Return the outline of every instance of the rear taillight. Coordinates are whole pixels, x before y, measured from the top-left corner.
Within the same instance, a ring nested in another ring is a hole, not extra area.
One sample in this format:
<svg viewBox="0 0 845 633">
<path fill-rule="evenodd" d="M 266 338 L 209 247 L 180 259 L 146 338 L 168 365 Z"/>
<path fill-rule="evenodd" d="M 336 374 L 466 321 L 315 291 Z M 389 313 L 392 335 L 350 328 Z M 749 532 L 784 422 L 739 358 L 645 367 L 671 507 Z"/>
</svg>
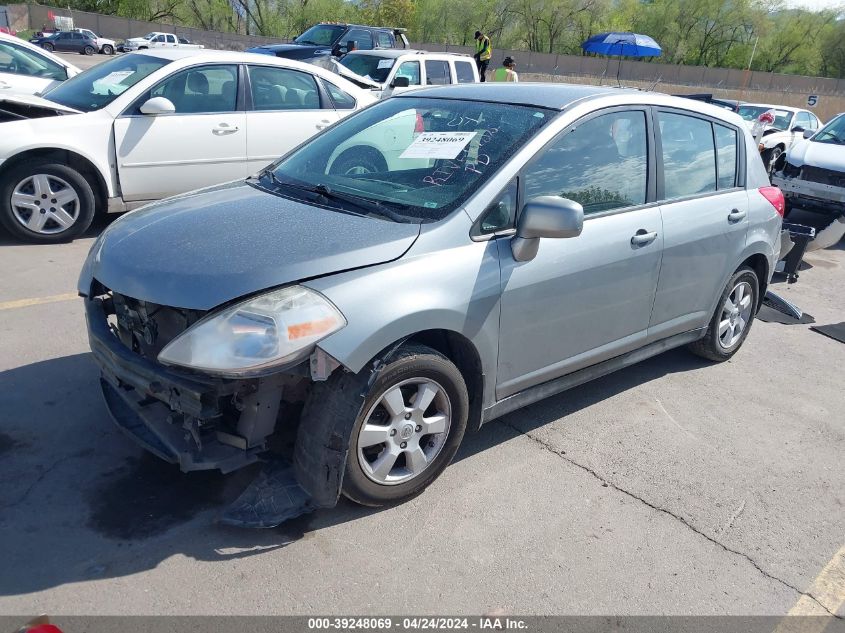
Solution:
<svg viewBox="0 0 845 633">
<path fill-rule="evenodd" d="M 775 186 L 760 187 L 758 190 L 763 197 L 773 206 L 778 214 L 783 218 L 785 211 L 785 199 L 783 194 L 779 188 Z"/>
<path fill-rule="evenodd" d="M 418 111 L 416 114 L 416 122 L 415 126 L 414 133 L 421 133 L 425 132 L 424 120 L 421 114 Z"/>
</svg>

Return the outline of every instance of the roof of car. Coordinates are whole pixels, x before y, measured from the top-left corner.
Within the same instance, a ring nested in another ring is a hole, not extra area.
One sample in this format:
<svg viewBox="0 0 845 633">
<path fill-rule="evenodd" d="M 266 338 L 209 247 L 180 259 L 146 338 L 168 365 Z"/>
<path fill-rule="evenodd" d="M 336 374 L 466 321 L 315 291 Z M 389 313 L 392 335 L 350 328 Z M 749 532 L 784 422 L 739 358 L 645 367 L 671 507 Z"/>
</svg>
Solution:
<svg viewBox="0 0 845 633">
<path fill-rule="evenodd" d="M 562 110 L 574 102 L 585 98 L 604 95 L 616 95 L 625 93 L 636 94 L 644 94 L 639 90 L 576 84 L 553 83 L 468 83 L 464 84 L 417 89 L 398 95 L 394 98 L 419 97 L 433 97 L 462 99 L 506 103 Z"/>
<path fill-rule="evenodd" d="M 372 56 L 376 56 L 384 58 L 397 58 L 404 55 L 448 55 L 462 57 L 468 57 L 470 56 L 458 53 L 452 53 L 436 51 L 428 51 L 416 49 L 410 49 L 380 48 L 371 50 L 356 50 L 349 53 L 349 55 Z"/>
</svg>

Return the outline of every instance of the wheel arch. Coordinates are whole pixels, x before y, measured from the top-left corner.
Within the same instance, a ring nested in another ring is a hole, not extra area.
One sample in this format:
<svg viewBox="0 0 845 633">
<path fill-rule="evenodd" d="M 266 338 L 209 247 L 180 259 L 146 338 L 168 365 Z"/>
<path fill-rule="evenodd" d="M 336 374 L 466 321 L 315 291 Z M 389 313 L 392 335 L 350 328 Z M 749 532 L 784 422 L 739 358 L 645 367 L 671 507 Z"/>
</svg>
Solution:
<svg viewBox="0 0 845 633">
<path fill-rule="evenodd" d="M 0 178 L 8 170 L 24 162 L 37 159 L 46 159 L 55 161 L 77 170 L 90 182 L 95 195 L 96 213 L 104 213 L 106 210 L 109 194 L 106 180 L 97 166 L 89 159 L 81 154 L 68 149 L 60 148 L 36 148 L 23 151 L 4 161 L 0 167 Z"/>
<path fill-rule="evenodd" d="M 755 253 L 746 258 L 737 269 L 747 266 L 753 270 L 757 276 L 759 285 L 758 301 L 757 310 L 762 306 L 762 301 L 767 289 L 769 277 L 769 263 L 765 255 L 761 253 Z"/>
</svg>

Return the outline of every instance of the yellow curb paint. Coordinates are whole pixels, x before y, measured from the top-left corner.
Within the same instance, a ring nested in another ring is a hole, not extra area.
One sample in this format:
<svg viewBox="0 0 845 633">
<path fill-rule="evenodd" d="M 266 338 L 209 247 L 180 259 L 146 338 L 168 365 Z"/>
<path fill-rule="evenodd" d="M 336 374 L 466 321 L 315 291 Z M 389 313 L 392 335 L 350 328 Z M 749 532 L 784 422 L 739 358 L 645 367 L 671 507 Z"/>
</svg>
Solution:
<svg viewBox="0 0 845 633">
<path fill-rule="evenodd" d="M 66 293 L 64 294 L 56 295 L 45 297 L 24 299 L 0 302 L 0 311 L 15 309 L 38 305 L 74 300 L 78 298 L 78 293 Z"/>
</svg>

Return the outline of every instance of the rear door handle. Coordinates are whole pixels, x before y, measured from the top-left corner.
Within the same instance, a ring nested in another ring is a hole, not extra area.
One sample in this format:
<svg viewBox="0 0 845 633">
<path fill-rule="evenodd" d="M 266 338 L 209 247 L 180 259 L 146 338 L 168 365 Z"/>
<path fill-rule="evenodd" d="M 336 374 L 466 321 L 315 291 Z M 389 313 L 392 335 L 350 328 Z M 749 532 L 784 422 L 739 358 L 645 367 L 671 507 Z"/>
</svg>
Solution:
<svg viewBox="0 0 845 633">
<path fill-rule="evenodd" d="M 732 209 L 728 216 L 728 220 L 731 222 L 736 222 L 741 220 L 745 218 L 747 214 L 745 210 Z"/>
<path fill-rule="evenodd" d="M 8 83 L 4 81 L 0 81 L 0 89 L 8 89 L 11 87 Z"/>
<path fill-rule="evenodd" d="M 218 135 L 225 135 L 234 133 L 240 130 L 238 126 L 231 126 L 226 123 L 221 123 L 217 126 L 212 129 L 213 134 Z"/>
<path fill-rule="evenodd" d="M 642 246 L 650 243 L 656 239 L 658 235 L 656 231 L 649 232 L 644 229 L 639 229 L 636 233 L 631 239 L 631 244 L 635 246 Z"/>
<path fill-rule="evenodd" d="M 315 125 L 317 126 L 315 126 L 317 130 L 322 130 L 331 125 L 332 121 L 328 120 L 321 120 L 320 122 Z"/>
</svg>

